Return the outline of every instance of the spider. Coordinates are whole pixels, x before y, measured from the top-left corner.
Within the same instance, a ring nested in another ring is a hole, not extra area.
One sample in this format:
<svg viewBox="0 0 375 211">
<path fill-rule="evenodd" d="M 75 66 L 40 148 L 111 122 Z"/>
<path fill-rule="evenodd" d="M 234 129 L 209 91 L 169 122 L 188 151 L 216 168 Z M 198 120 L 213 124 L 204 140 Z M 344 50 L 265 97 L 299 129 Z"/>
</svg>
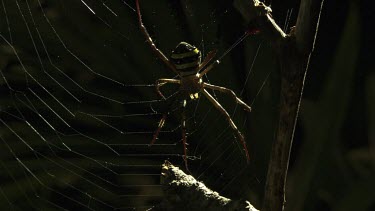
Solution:
<svg viewBox="0 0 375 211">
<path fill-rule="evenodd" d="M 166 99 L 160 90 L 160 87 L 166 84 L 177 84 L 180 86 L 179 91 L 182 101 L 183 110 L 182 115 L 182 139 L 184 150 L 184 157 L 185 167 L 187 168 L 186 128 L 185 117 L 186 99 L 190 97 L 192 99 L 199 99 L 199 93 L 202 93 L 224 116 L 235 133 L 242 143 L 246 155 L 247 163 L 250 159 L 244 137 L 235 124 L 226 110 L 222 106 L 206 89 L 216 90 L 230 95 L 234 98 L 237 104 L 243 106 L 244 110 L 251 112 L 251 107 L 249 106 L 239 98 L 236 95 L 232 90 L 225 87 L 218 86 L 203 82 L 202 77 L 210 71 L 215 66 L 219 64 L 219 60 L 217 60 L 208 65 L 215 56 L 216 54 L 216 50 L 210 51 L 202 62 L 201 59 L 201 53 L 197 47 L 185 42 L 180 42 L 172 52 L 170 59 L 167 58 L 162 51 L 158 49 L 155 45 L 142 21 L 139 3 L 139 0 L 136 0 L 136 7 L 138 18 L 138 23 L 141 30 L 152 50 L 165 64 L 172 71 L 178 76 L 178 79 L 170 79 L 164 78 L 156 80 L 156 91 L 158 95 L 164 99 Z M 168 115 L 164 113 L 154 134 L 150 145 L 154 144 L 162 127 L 164 126 L 167 116 Z"/>
</svg>

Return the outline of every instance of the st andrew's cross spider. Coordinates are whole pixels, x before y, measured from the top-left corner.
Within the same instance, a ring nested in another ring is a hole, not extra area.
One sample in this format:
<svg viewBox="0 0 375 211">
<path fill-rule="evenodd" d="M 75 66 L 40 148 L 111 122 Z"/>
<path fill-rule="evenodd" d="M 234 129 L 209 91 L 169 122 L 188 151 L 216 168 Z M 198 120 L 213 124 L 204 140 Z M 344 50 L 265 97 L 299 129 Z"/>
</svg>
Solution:
<svg viewBox="0 0 375 211">
<path fill-rule="evenodd" d="M 203 82 L 202 77 L 210 71 L 215 66 L 219 64 L 219 59 L 209 64 L 216 54 L 215 50 L 208 53 L 202 63 L 201 58 L 201 52 L 194 46 L 185 42 L 180 42 L 172 52 L 170 59 L 165 56 L 163 52 L 156 47 L 147 30 L 142 21 L 139 3 L 139 0 L 136 0 L 136 7 L 138 18 L 140 28 L 152 50 L 167 66 L 171 70 L 178 76 L 178 79 L 170 79 L 164 78 L 156 80 L 156 92 L 164 99 L 165 99 L 164 95 L 160 92 L 160 87 L 169 83 L 177 84 L 180 86 L 179 91 L 182 98 L 182 104 L 184 111 L 186 106 L 186 98 L 197 99 L 201 93 L 222 113 L 235 133 L 242 143 L 246 155 L 247 163 L 250 159 L 246 144 L 244 137 L 235 124 L 226 110 L 222 106 L 206 89 L 216 90 L 230 95 L 235 99 L 236 103 L 240 104 L 245 110 L 249 112 L 251 111 L 251 107 L 249 106 L 239 98 L 236 95 L 232 90 L 225 87 L 222 87 Z M 184 158 L 185 166 L 187 169 L 186 132 L 186 118 L 183 111 L 182 120 L 182 139 L 184 150 Z M 161 129 L 164 125 L 168 114 L 164 114 L 161 119 L 150 144 L 152 145 L 156 140 Z"/>
</svg>

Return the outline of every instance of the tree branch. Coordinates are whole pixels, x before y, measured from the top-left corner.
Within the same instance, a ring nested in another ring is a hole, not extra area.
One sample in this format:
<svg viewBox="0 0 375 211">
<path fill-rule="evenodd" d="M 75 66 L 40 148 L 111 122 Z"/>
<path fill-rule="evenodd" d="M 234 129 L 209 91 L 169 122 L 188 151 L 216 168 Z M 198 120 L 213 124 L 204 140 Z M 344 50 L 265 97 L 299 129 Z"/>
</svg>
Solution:
<svg viewBox="0 0 375 211">
<path fill-rule="evenodd" d="M 206 187 L 204 184 L 198 181 L 193 177 L 184 173 L 184 172 L 177 167 L 174 166 L 166 160 L 162 167 L 161 180 L 164 195 L 163 200 L 159 205 L 149 209 L 153 211 L 184 210 L 195 210 L 218 211 L 228 211 L 232 210 L 245 211 L 258 211 L 248 201 L 242 200 L 237 200 L 235 201 L 224 197 Z"/>
<path fill-rule="evenodd" d="M 313 50 L 319 23 L 320 14 L 324 0 L 302 0 L 300 6 L 297 22 L 296 26 L 292 29 L 290 34 L 286 35 L 280 28 L 272 18 L 271 13 L 271 9 L 267 7 L 262 3 L 257 0 L 248 1 L 240 0 L 235 0 L 234 4 L 249 22 L 251 27 L 257 27 L 267 40 L 273 44 L 275 51 L 278 55 L 280 67 L 281 79 L 278 125 L 276 129 L 275 139 L 272 146 L 267 175 L 262 211 L 271 211 L 283 210 L 285 201 L 285 186 L 291 148 L 303 90 L 305 78 L 307 71 L 310 57 Z"/>
</svg>

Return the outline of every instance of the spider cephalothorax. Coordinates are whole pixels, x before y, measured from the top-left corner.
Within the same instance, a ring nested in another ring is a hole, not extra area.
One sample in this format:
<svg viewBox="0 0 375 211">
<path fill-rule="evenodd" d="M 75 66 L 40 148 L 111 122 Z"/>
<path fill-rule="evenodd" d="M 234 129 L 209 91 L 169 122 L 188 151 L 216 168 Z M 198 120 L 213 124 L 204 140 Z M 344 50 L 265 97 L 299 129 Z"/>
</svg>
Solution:
<svg viewBox="0 0 375 211">
<path fill-rule="evenodd" d="M 156 91 L 162 98 L 166 99 L 160 90 L 160 87 L 166 84 L 171 83 L 180 85 L 179 91 L 182 97 L 181 102 L 183 108 L 182 115 L 182 122 L 181 126 L 182 132 L 182 139 L 184 147 L 184 158 L 186 169 L 187 167 L 186 134 L 185 114 L 186 98 L 197 99 L 199 95 L 197 94 L 201 93 L 222 113 L 237 136 L 243 145 L 244 150 L 246 154 L 247 161 L 249 161 L 249 156 L 245 141 L 243 136 L 234 123 L 228 113 L 220 104 L 206 89 L 216 90 L 231 95 L 235 100 L 239 104 L 247 111 L 251 111 L 251 107 L 245 103 L 230 89 L 203 82 L 202 77 L 220 62 L 217 60 L 209 64 L 216 54 L 215 50 L 208 53 L 202 62 L 201 59 L 201 52 L 194 46 L 185 42 L 180 42 L 173 51 L 170 59 L 168 58 L 155 46 L 142 21 L 139 4 L 139 0 L 136 0 L 136 4 L 139 24 L 142 32 L 145 36 L 147 41 L 151 48 L 160 59 L 174 72 L 178 75 L 179 79 L 170 79 L 164 78 L 156 80 Z M 155 142 L 162 127 L 164 126 L 168 113 L 164 113 L 159 123 L 159 125 L 153 136 L 151 144 Z"/>
</svg>

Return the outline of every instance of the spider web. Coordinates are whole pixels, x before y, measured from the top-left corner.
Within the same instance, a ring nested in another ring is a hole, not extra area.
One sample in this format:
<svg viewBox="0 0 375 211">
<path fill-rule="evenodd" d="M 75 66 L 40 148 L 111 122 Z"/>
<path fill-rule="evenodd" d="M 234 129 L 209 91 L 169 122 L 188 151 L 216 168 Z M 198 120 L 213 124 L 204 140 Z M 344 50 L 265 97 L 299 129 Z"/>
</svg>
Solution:
<svg viewBox="0 0 375 211">
<path fill-rule="evenodd" d="M 183 168 L 183 147 L 181 141 L 181 108 L 168 106 L 179 88 L 173 85 L 166 85 L 163 90 L 169 98 L 165 101 L 159 98 L 155 91 L 154 81 L 159 78 L 174 78 L 173 72 L 167 69 L 152 53 L 139 29 L 133 1 L 93 1 L 1 0 L 0 65 L 1 106 L 0 111 L 0 156 L 0 206 L 15 210 L 34 209 L 63 209 L 108 210 L 147 209 L 161 200 L 162 192 L 159 183 L 161 165 L 166 159 Z M 267 47 L 255 38 L 246 38 L 234 48 L 229 47 L 240 38 L 243 32 L 240 25 L 238 32 L 224 33 L 231 24 L 226 18 L 238 18 L 224 3 L 188 1 L 182 4 L 161 2 L 156 5 L 149 1 L 140 1 L 142 14 L 147 28 L 159 47 L 167 55 L 177 43 L 183 40 L 195 43 L 204 54 L 217 48 L 223 62 L 203 79 L 208 82 L 233 89 L 239 97 L 253 106 L 253 112 L 249 114 L 236 105 L 230 97 L 219 93 L 211 92 L 230 114 L 238 127 L 245 135 L 253 162 L 247 165 L 243 149 L 223 116 L 204 98 L 188 102 L 187 111 L 189 168 L 195 177 L 222 194 L 231 197 L 244 198 L 250 195 L 256 197 L 259 193 L 258 189 L 263 186 L 262 175 L 255 171 L 257 165 L 263 165 L 267 160 L 257 154 L 263 149 L 254 149 L 257 143 L 273 136 L 264 132 L 269 130 L 272 121 L 260 118 L 262 113 L 272 111 L 273 105 L 270 101 L 272 91 L 268 78 L 272 64 L 267 57 Z M 167 111 L 169 116 L 154 146 L 148 146 L 162 114 Z"/>
</svg>

